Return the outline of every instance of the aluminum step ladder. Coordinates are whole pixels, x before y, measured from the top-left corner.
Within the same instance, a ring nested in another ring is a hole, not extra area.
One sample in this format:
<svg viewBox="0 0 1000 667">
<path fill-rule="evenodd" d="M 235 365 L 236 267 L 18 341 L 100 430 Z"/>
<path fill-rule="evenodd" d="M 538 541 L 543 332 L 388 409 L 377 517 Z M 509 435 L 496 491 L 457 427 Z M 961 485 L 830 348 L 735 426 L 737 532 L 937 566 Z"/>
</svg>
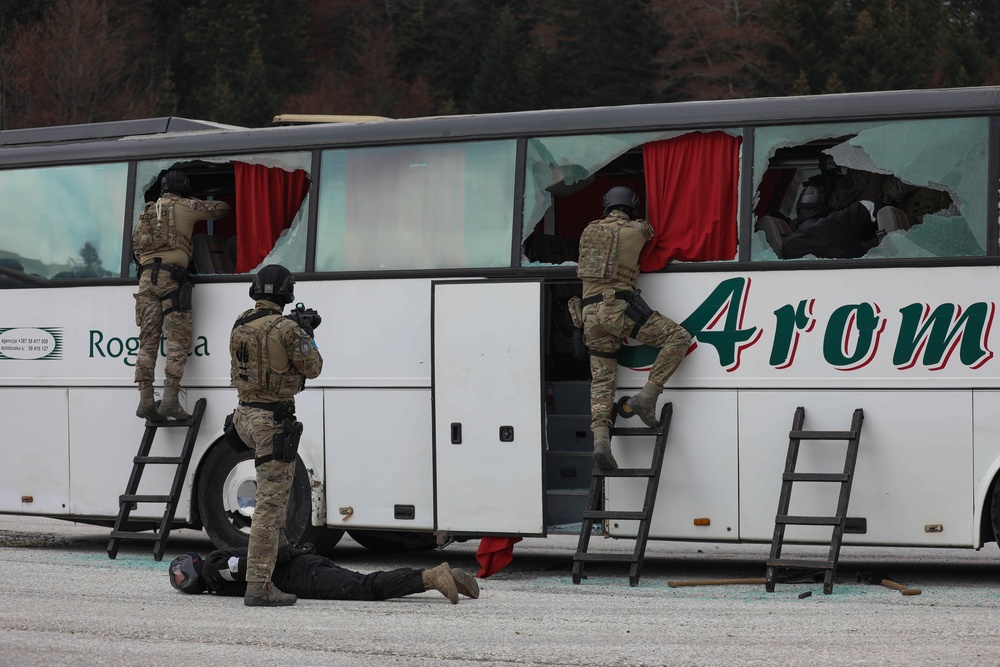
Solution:
<svg viewBox="0 0 1000 667">
<path fill-rule="evenodd" d="M 573 584 L 580 584 L 584 576 L 585 563 L 590 562 L 630 562 L 629 583 L 633 588 L 638 585 L 660 478 L 667 438 L 672 415 L 672 403 L 667 403 L 661 408 L 658 427 L 625 428 L 617 426 L 618 417 L 630 418 L 634 415 L 624 404 L 624 399 L 616 404 L 613 427 L 609 430 L 612 436 L 655 436 L 650 468 L 622 468 L 608 473 L 594 466 L 586 508 L 584 512 L 577 552 L 574 556 L 572 578 Z M 637 520 L 639 524 L 633 554 L 587 553 L 594 523 L 606 519 Z M 643 505 L 641 511 L 609 511 L 602 509 L 606 478 L 646 478 L 647 482 Z"/>
<path fill-rule="evenodd" d="M 191 418 L 187 420 L 167 419 L 159 422 L 145 421 L 145 429 L 124 494 L 119 497 L 120 509 L 110 537 L 107 552 L 110 559 L 115 559 L 122 539 L 153 541 L 153 554 L 156 561 L 161 561 L 171 528 L 179 499 L 206 406 L 206 399 L 202 398 L 196 402 Z M 145 465 L 176 465 L 174 478 L 168 495 L 141 495 L 137 493 Z M 179 456 L 149 456 L 151 446 L 158 430 L 164 428 L 187 428 L 187 433 Z M 130 521 L 130 513 L 140 503 L 163 503 L 165 507 L 162 519 L 158 521 Z"/>
<path fill-rule="evenodd" d="M 806 410 L 799 406 L 794 414 L 776 517 L 770 556 L 766 562 L 765 589 L 771 593 L 779 581 L 779 570 L 804 570 L 823 575 L 824 594 L 831 594 L 845 528 L 848 508 L 864 416 L 861 408 L 855 409 L 850 431 L 802 431 Z M 840 491 L 835 516 L 796 516 L 788 515 L 793 482 L 840 483 Z M 789 525 L 832 526 L 832 534 L 827 560 L 802 560 L 781 558 L 785 529 Z M 801 441 L 847 441 L 844 472 L 832 473 L 810 473 L 796 472 L 796 467 Z"/>
</svg>

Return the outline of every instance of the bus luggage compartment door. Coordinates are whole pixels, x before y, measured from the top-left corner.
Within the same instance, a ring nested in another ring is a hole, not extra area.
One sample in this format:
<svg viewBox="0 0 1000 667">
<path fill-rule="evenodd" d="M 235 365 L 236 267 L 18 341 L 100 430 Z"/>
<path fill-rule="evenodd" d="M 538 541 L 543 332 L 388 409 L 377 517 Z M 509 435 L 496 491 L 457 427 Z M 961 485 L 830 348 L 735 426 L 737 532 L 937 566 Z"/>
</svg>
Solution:
<svg viewBox="0 0 1000 667">
<path fill-rule="evenodd" d="M 541 313 L 542 294 L 540 282 L 474 282 L 434 282 L 432 293 L 433 325 L 432 352 L 437 514 L 437 530 L 452 533 L 539 535 L 544 534 L 542 459 L 543 455 Z"/>
</svg>

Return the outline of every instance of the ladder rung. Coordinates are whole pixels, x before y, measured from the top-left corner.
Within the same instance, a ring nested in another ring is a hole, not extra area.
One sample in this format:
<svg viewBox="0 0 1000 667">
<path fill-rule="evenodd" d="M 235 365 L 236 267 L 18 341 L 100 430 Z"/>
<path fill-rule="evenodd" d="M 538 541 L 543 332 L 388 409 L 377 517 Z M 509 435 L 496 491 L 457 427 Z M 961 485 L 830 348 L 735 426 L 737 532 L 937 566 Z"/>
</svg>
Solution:
<svg viewBox="0 0 1000 667">
<path fill-rule="evenodd" d="M 184 461 L 183 457 L 167 456 L 136 456 L 134 459 L 134 463 L 152 464 L 179 464 Z"/>
<path fill-rule="evenodd" d="M 789 434 L 789 439 L 808 440 L 854 440 L 857 436 L 856 431 L 810 431 L 792 430 Z"/>
<path fill-rule="evenodd" d="M 767 559 L 766 564 L 767 567 L 776 567 L 802 569 L 825 570 L 835 569 L 835 562 L 828 560 L 806 560 L 786 559 L 780 558 L 778 559 Z"/>
<path fill-rule="evenodd" d="M 584 553 L 578 552 L 574 556 L 574 560 L 581 561 L 595 561 L 618 562 L 636 562 L 638 558 L 633 554 Z"/>
<path fill-rule="evenodd" d="M 610 435 L 634 436 L 655 435 L 659 435 L 661 431 L 659 428 L 647 427 L 638 427 L 632 428 L 618 427 L 614 427 L 609 430 Z"/>
<path fill-rule="evenodd" d="M 849 481 L 850 477 L 847 473 L 799 473 L 783 473 L 782 481 L 802 481 L 825 482 L 845 482 Z"/>
<path fill-rule="evenodd" d="M 172 496 L 168 495 L 146 495 L 129 494 L 120 496 L 120 503 L 131 502 L 156 503 L 161 502 L 172 502 L 173 500 Z"/>
<path fill-rule="evenodd" d="M 828 525 L 832 526 L 839 525 L 842 520 L 840 517 L 814 516 L 804 516 L 776 515 L 775 523 L 782 524 L 809 525 Z"/>
<path fill-rule="evenodd" d="M 647 517 L 647 513 L 643 511 L 620 511 L 598 510 L 585 510 L 583 513 L 583 519 L 610 519 L 633 520 L 645 520 Z"/>
<path fill-rule="evenodd" d="M 653 469 L 643 468 L 622 468 L 612 471 L 603 471 L 596 467 L 592 471 L 592 476 L 597 476 L 609 478 L 618 477 L 652 477 L 656 474 Z"/>
<path fill-rule="evenodd" d="M 112 531 L 110 537 L 112 538 L 125 539 L 123 538 L 133 539 L 153 541 L 161 539 L 162 535 L 158 531 L 153 533 L 144 533 L 129 531 Z"/>
</svg>

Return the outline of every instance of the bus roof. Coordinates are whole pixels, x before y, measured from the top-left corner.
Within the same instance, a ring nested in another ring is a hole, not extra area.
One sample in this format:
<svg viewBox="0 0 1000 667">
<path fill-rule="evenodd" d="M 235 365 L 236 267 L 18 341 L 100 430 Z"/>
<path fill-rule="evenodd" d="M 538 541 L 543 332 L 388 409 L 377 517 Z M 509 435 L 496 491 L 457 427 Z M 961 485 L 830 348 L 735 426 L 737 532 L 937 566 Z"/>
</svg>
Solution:
<svg viewBox="0 0 1000 667">
<path fill-rule="evenodd" d="M 415 118 L 367 122 L 303 124 L 261 128 L 240 128 L 202 121 L 168 118 L 0 132 L 0 168 L 27 165 L 68 164 L 177 156 L 213 155 L 371 145 L 390 145 L 520 137 L 665 130 L 691 130 L 772 125 L 1000 114 L 1000 86 L 706 101 Z M 7 133 L 37 133 L 38 140 L 7 141 Z"/>
<path fill-rule="evenodd" d="M 109 139 L 131 136 L 227 129 L 236 129 L 235 127 L 207 121 L 193 120 L 173 116 L 165 117 L 84 124 L 6 130 L 0 131 L 0 146 L 60 143 Z"/>
</svg>

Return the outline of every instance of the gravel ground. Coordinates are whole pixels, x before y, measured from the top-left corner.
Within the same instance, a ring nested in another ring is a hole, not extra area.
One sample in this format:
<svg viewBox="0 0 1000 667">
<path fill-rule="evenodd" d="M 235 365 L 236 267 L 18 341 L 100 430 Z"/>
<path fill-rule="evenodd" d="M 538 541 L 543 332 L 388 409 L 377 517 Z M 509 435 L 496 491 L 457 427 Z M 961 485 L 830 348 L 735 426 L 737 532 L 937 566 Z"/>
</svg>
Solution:
<svg viewBox="0 0 1000 667">
<path fill-rule="evenodd" d="M 175 593 L 166 581 L 166 562 L 184 550 L 209 551 L 212 546 L 201 532 L 175 531 L 162 562 L 154 561 L 147 543 L 125 543 L 114 561 L 106 556 L 108 530 L 32 517 L 0 517 L 0 664 L 22 667 L 65 665 L 285 665 L 696 665 L 1000 665 L 1000 553 L 994 544 L 980 551 L 844 548 L 834 594 L 824 596 L 821 583 L 781 584 L 771 595 L 758 585 L 668 587 L 667 581 L 762 576 L 768 545 L 650 543 L 640 586 L 630 589 L 625 565 L 588 564 L 588 579 L 575 587 L 569 575 L 577 538 L 568 535 L 524 540 L 515 547 L 515 560 L 507 569 L 481 582 L 482 597 L 453 606 L 434 591 L 389 602 L 338 602 L 303 600 L 291 608 L 246 608 L 238 598 L 192 597 Z M 387 555 L 371 553 L 345 537 L 332 556 L 342 565 L 365 572 L 402 566 L 425 567 L 444 561 L 475 571 L 475 542 L 452 545 L 443 551 Z M 886 571 L 903 584 L 923 589 L 920 596 L 906 596 L 883 586 L 856 583 L 858 571 Z M 593 551 L 630 551 L 633 542 L 593 539 Z M 791 546 L 785 555 L 818 556 L 826 550 Z"/>
</svg>

